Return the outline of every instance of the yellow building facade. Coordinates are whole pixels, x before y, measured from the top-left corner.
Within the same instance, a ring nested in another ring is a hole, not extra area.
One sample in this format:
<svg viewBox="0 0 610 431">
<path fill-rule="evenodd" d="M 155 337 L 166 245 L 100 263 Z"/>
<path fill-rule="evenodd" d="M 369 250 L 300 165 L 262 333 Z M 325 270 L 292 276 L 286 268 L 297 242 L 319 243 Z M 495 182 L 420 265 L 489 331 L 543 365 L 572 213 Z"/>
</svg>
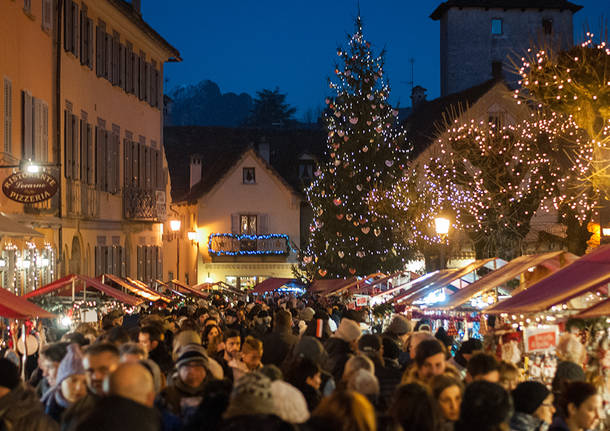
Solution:
<svg viewBox="0 0 610 431">
<path fill-rule="evenodd" d="M 180 61 L 179 52 L 154 31 L 143 19 L 139 10 L 123 0 L 76 1 L 68 0 L 11 0 L 0 3 L 0 72 L 3 88 L 0 106 L 1 124 L 0 183 L 12 174 L 25 171 L 25 163 L 35 164 L 58 181 L 58 193 L 51 199 L 33 205 L 14 202 L 3 193 L 0 197 L 0 211 L 10 218 L 32 227 L 44 235 L 40 238 L 4 235 L 0 244 L 0 279 L 2 286 L 23 292 L 36 288 L 65 274 L 78 273 L 95 276 L 107 273 L 132 277 L 147 281 L 165 277 L 163 270 L 162 235 L 168 204 L 169 186 L 163 141 L 163 64 L 168 61 Z"/>
</svg>

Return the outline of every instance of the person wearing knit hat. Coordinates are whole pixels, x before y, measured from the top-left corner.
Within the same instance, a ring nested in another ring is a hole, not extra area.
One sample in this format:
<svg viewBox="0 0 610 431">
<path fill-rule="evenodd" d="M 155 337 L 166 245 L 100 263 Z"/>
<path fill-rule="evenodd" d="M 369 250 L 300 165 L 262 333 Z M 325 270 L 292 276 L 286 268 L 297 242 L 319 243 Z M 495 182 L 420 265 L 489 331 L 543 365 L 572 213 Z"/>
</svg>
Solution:
<svg viewBox="0 0 610 431">
<path fill-rule="evenodd" d="M 314 309 L 310 307 L 305 307 L 299 314 L 299 319 L 305 321 L 306 323 L 310 322 L 313 318 L 315 313 Z"/>
<path fill-rule="evenodd" d="M 271 389 L 271 380 L 267 377 L 260 373 L 255 371 L 244 375 L 236 381 L 230 398 L 229 405 L 223 416 L 227 419 L 237 416 L 275 414 L 275 406 Z"/>
<path fill-rule="evenodd" d="M 561 390 L 563 386 L 566 381 L 586 381 L 585 374 L 583 368 L 579 365 L 573 362 L 565 361 L 561 361 L 558 365 L 555 374 L 554 378 L 552 382 L 552 389 L 553 393 L 558 394 Z"/>
<path fill-rule="evenodd" d="M 25 385 L 21 384 L 18 367 L 10 360 L 5 358 L 0 358 L 0 428 L 15 431 L 59 431 L 57 423 L 43 412 L 43 406 L 34 391 Z"/>
<path fill-rule="evenodd" d="M 328 369 L 336 381 L 340 381 L 343 374 L 344 365 L 355 350 L 356 352 L 357 341 L 361 334 L 361 330 L 359 324 L 351 319 L 343 318 L 336 332 L 326 341 L 324 346 L 328 354 L 329 359 L 328 364 Z"/>
<path fill-rule="evenodd" d="M 552 422 L 555 409 L 553 405 L 553 395 L 544 384 L 533 381 L 521 382 L 512 393 L 514 409 L 514 413 L 510 421 L 510 429 L 517 431 L 535 431 L 547 428 Z"/>
<path fill-rule="evenodd" d="M 56 385 L 46 393 L 42 400 L 45 405 L 45 413 L 58 422 L 60 422 L 63 412 L 69 407 L 87 395 L 86 376 L 85 370 L 83 364 L 83 356 L 78 344 L 70 344 L 67 349 L 67 353 L 61 361 L 57 370 Z"/>
<path fill-rule="evenodd" d="M 191 344 L 187 344 L 178 351 L 176 363 L 177 372 L 169 377 L 167 387 L 163 389 L 159 395 L 158 400 L 159 407 L 162 412 L 168 411 L 172 414 L 180 418 L 183 422 L 187 421 L 190 416 L 194 414 L 202 400 L 205 384 L 214 377 L 210 371 L 210 359 L 201 345 Z"/>
<path fill-rule="evenodd" d="M 310 416 L 307 403 L 302 393 L 295 387 L 290 384 L 280 380 L 273 381 L 270 387 L 274 405 L 274 413 L 286 422 L 294 424 L 301 424 L 307 421 Z"/>
</svg>

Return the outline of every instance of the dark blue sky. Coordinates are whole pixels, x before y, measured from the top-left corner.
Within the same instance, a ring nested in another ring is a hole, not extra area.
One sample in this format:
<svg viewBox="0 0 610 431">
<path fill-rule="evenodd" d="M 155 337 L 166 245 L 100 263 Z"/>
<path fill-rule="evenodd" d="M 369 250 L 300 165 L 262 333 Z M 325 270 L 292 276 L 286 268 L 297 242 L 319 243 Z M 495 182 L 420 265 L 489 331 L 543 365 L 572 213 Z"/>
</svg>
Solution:
<svg viewBox="0 0 610 431">
<path fill-rule="evenodd" d="M 337 46 L 345 44 L 347 33 L 352 33 L 357 0 L 172 0 L 142 0 L 143 18 L 182 53 L 183 63 L 166 65 L 166 75 L 169 79 L 169 88 L 210 79 L 218 84 L 222 92 L 246 92 L 254 95 L 258 89 L 279 87 L 287 96 L 287 102 L 298 109 L 296 116 L 301 118 L 308 109 L 321 107 L 328 92 L 327 79 L 333 72 Z M 434 0 L 360 0 L 365 36 L 373 45 L 375 52 L 384 46 L 387 50 L 385 71 L 391 86 L 391 100 L 405 106 L 410 105 L 410 57 L 415 59 L 415 84 L 428 88 L 428 99 L 439 97 L 439 22 L 430 20 L 429 15 L 441 1 Z M 574 26 L 578 37 L 586 21 L 596 31 L 599 27 L 600 16 L 610 16 L 610 0 L 572 0 L 585 7 L 575 15 Z"/>
</svg>

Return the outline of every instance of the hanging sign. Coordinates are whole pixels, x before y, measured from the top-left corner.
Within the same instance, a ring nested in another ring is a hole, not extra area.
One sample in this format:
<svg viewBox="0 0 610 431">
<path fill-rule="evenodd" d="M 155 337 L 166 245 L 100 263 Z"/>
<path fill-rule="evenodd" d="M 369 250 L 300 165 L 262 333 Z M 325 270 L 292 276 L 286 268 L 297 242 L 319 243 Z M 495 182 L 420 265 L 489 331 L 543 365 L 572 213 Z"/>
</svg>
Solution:
<svg viewBox="0 0 610 431">
<path fill-rule="evenodd" d="M 18 172 L 11 175 L 5 179 L 2 185 L 3 193 L 10 199 L 24 204 L 41 202 L 52 198 L 56 193 L 58 189 L 58 181 L 52 176 L 45 172 L 32 173 Z"/>
<path fill-rule="evenodd" d="M 543 326 L 531 328 L 524 328 L 524 337 L 525 351 L 529 353 L 532 352 L 541 352 L 550 350 L 555 348 L 557 345 L 559 337 L 559 327 L 556 325 L 550 325 L 546 326 Z"/>
</svg>

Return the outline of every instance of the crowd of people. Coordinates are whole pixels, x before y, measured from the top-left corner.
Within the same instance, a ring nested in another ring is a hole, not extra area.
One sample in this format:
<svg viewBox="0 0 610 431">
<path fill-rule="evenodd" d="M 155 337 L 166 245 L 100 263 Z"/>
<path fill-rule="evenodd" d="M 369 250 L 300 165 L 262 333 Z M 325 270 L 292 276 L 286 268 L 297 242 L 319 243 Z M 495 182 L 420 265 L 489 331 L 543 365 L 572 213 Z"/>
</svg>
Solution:
<svg viewBox="0 0 610 431">
<path fill-rule="evenodd" d="M 497 431 L 585 431 L 600 427 L 601 399 L 577 363 L 560 362 L 551 389 L 537 381 L 522 381 L 519 368 L 483 351 L 482 341 L 472 338 L 459 345 L 442 331 L 433 334 L 423 321 L 414 327 L 403 315 L 394 315 L 386 328 L 365 326 L 365 313 L 307 298 L 276 296 L 254 302 L 229 301 L 220 295 L 208 302 L 124 316 L 117 310 L 105 316 L 99 325 L 81 324 L 41 348 L 36 363 L 23 379 L 19 364 L 7 357 L 0 359 L 0 430 L 19 431 L 121 431 L 272 430 L 335 431 Z"/>
</svg>

